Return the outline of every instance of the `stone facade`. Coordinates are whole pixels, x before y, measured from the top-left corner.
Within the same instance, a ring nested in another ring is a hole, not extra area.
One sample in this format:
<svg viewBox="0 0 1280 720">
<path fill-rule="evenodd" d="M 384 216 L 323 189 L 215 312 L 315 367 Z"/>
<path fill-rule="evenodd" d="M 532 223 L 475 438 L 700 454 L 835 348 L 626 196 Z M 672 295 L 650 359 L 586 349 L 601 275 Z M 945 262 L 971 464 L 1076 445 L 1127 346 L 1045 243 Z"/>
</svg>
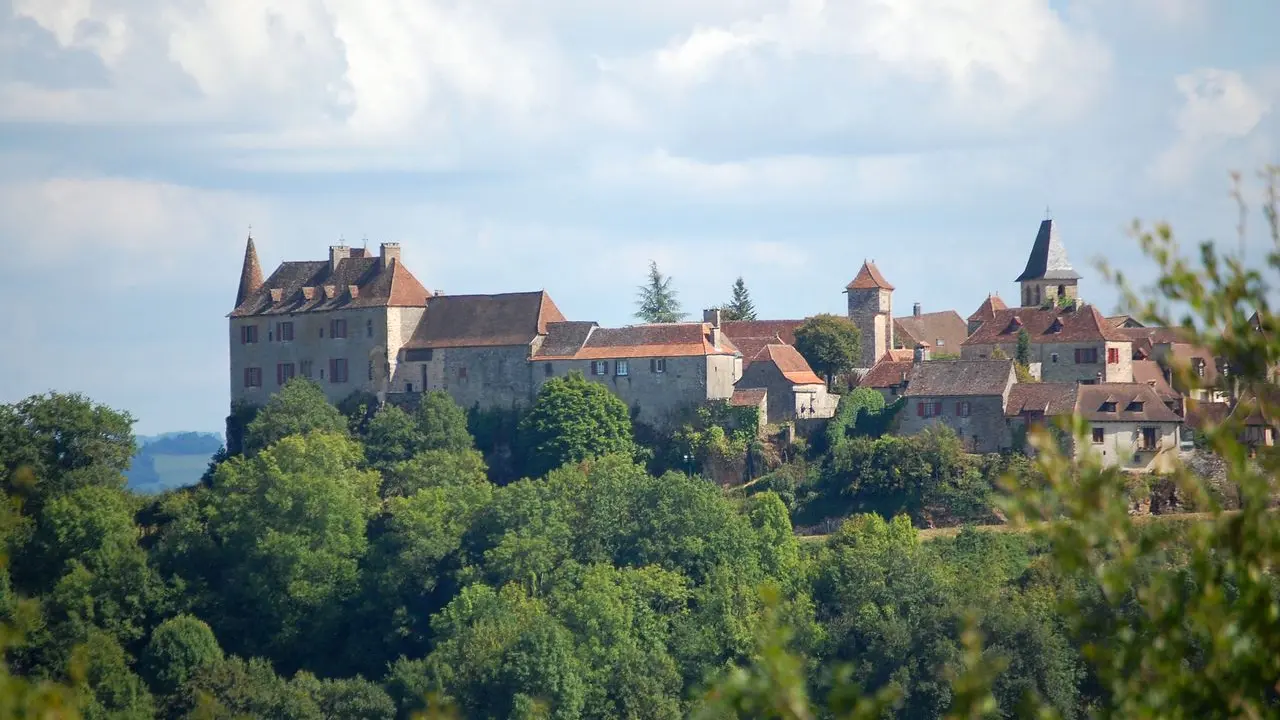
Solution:
<svg viewBox="0 0 1280 720">
<path fill-rule="evenodd" d="M 1082 457 L 1088 453 L 1100 456 L 1104 465 L 1133 471 L 1164 472 L 1171 470 L 1177 456 L 1179 436 L 1178 424 L 1170 422 L 1146 422 L 1142 423 L 1126 422 L 1096 422 L 1092 423 L 1090 436 L 1076 449 L 1077 456 Z"/>
<path fill-rule="evenodd" d="M 1074 300 L 1079 300 L 1077 280 L 1029 280 L 1021 282 L 1022 307 L 1037 307 L 1047 304 L 1058 304 L 1061 299 Z"/>
<path fill-rule="evenodd" d="M 530 405 L 535 389 L 532 368 L 529 361 L 531 350 L 529 345 L 484 347 L 458 347 L 404 350 L 393 384 L 397 392 L 445 391 L 463 408 L 506 408 Z"/>
<path fill-rule="evenodd" d="M 766 391 L 768 399 L 768 409 L 767 422 L 772 423 L 786 422 L 799 418 L 829 418 L 833 416 L 838 405 L 839 396 L 829 394 L 824 383 L 795 384 L 775 364 L 765 361 L 752 362 L 743 374 L 738 384 L 739 389 L 759 388 Z"/>
<path fill-rule="evenodd" d="M 906 435 L 916 434 L 936 425 L 945 425 L 954 430 L 967 450 L 978 453 L 998 452 L 1010 445 L 1008 424 L 1005 419 L 1005 406 L 1006 395 L 910 397 L 899 417 L 899 432 Z M 927 403 L 937 404 L 937 415 L 926 415 Z"/>
<path fill-rule="evenodd" d="M 1031 366 L 1034 376 L 1045 382 L 1096 382 L 1102 372 L 1102 382 L 1128 383 L 1133 381 L 1133 372 L 1131 344 L 1127 342 L 1099 340 L 1095 342 L 1065 343 L 1031 343 Z M 1016 357 L 1016 342 L 1009 343 L 969 344 L 962 346 L 961 355 L 963 359 L 990 359 L 997 348 L 1008 358 Z M 1097 357 L 1097 362 L 1076 362 L 1077 358 Z M 1077 350 L 1084 351 L 1077 356 Z M 1038 365 L 1039 372 L 1034 371 Z"/>
<path fill-rule="evenodd" d="M 574 371 L 581 372 L 589 381 L 603 384 L 631 407 L 634 420 L 660 429 L 667 428 L 687 417 L 689 410 L 708 400 L 727 400 L 732 398 L 741 360 L 731 355 L 664 357 L 661 372 L 656 357 L 533 360 L 532 367 L 534 396 L 547 380 L 565 376 Z M 594 363 L 604 363 L 606 374 L 593 374 Z M 625 363 L 625 374 L 619 374 L 619 362 Z"/>
</svg>

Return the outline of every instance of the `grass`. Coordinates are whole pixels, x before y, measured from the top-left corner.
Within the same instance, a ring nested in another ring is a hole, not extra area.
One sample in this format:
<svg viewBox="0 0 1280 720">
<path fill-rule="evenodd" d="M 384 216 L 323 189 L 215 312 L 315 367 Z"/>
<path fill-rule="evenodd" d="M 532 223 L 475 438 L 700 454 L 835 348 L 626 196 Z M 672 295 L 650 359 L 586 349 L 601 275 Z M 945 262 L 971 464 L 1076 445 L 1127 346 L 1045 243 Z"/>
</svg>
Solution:
<svg viewBox="0 0 1280 720">
<path fill-rule="evenodd" d="M 1159 515 L 1140 515 L 1132 517 L 1134 524 L 1139 525 L 1157 522 L 1167 522 L 1208 520 L 1214 517 L 1214 513 L 1175 513 Z M 921 541 L 926 541 L 956 537 L 966 526 L 953 526 L 954 527 L 918 529 L 918 535 Z M 1025 526 L 1017 527 L 1006 524 L 970 526 L 979 531 L 986 532 L 1006 533 L 1010 532 L 1021 533 L 1029 532 L 1032 528 Z M 823 542 L 831 535 L 799 535 L 799 540 L 803 542 Z M 1237 511 L 1224 511 L 1224 514 L 1233 514 Z"/>
</svg>

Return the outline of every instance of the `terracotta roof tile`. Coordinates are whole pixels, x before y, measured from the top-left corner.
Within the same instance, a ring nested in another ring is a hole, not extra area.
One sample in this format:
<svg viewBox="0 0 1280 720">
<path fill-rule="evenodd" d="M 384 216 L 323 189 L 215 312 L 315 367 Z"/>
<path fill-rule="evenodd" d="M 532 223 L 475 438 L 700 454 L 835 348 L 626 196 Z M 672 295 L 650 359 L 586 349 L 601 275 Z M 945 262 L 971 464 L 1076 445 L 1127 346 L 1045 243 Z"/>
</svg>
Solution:
<svg viewBox="0 0 1280 720">
<path fill-rule="evenodd" d="M 996 311 L 993 318 L 983 323 L 963 344 L 967 346 L 989 344 L 1005 344 L 1016 343 L 1019 328 L 1026 328 L 1032 343 L 1090 342 L 1107 340 L 1119 342 L 1129 340 L 1128 336 L 1107 322 L 1094 306 L 1084 305 L 1073 309 L 1061 309 L 1019 308 Z"/>
<path fill-rule="evenodd" d="M 894 318 L 895 331 L 913 341 L 910 345 L 902 343 L 907 348 L 919 343 L 927 343 L 936 351 L 951 352 L 958 353 L 961 345 L 968 335 L 966 322 L 953 310 L 944 311 Z"/>
<path fill-rule="evenodd" d="M 1049 417 L 1072 414 L 1075 410 L 1077 385 L 1073 383 L 1015 383 L 1011 389 L 1004 413 L 1010 417 L 1016 417 L 1025 412 L 1041 413 Z"/>
<path fill-rule="evenodd" d="M 893 290 L 893 286 L 887 282 L 873 262 L 865 260 L 855 279 L 846 286 L 846 290 L 876 289 Z"/>
<path fill-rule="evenodd" d="M 743 354 L 745 370 L 753 360 L 767 345 L 779 343 L 791 345 L 795 344 L 795 331 L 805 320 L 765 320 L 763 321 L 727 321 L 722 324 L 722 331 L 739 349 Z"/>
<path fill-rule="evenodd" d="M 1003 395 L 1013 376 L 1013 360 L 941 360 L 913 364 L 904 395 L 908 397 L 943 397 Z"/>
<path fill-rule="evenodd" d="M 859 379 L 858 386 L 879 389 L 888 388 L 902 385 L 910 374 L 913 364 L 912 359 L 902 360 L 895 360 L 882 358 Z"/>
<path fill-rule="evenodd" d="M 492 347 L 527 345 L 544 332 L 549 322 L 560 322 L 564 319 L 543 291 L 489 295 L 434 295 L 427 304 L 427 309 L 413 337 L 405 344 L 406 348 Z"/>
<path fill-rule="evenodd" d="M 1165 401 L 1174 400 L 1181 397 L 1169 384 L 1165 378 L 1162 370 L 1157 362 L 1153 360 L 1145 359 L 1143 360 L 1133 360 L 1132 364 L 1133 370 L 1133 378 L 1135 382 L 1145 384 L 1153 388 L 1158 396 Z"/>
<path fill-rule="evenodd" d="M 996 311 L 1007 310 L 1009 306 L 996 294 L 987 297 L 975 312 L 966 319 L 971 322 L 976 321 L 981 322 L 985 322 L 994 318 Z"/>
<path fill-rule="evenodd" d="M 384 268 L 380 257 L 350 257 L 340 261 L 331 272 L 329 261 L 284 261 L 262 285 L 229 313 L 231 317 L 303 313 L 353 308 L 399 306 L 424 307 L 429 293 L 405 267 L 394 261 Z M 358 288 L 354 298 L 348 289 L 351 285 Z"/>
<path fill-rule="evenodd" d="M 759 407 L 765 400 L 767 396 L 767 389 L 763 388 L 745 388 L 741 389 L 735 389 L 729 401 L 730 406 L 749 407 Z"/>
<path fill-rule="evenodd" d="M 772 344 L 765 347 L 752 362 L 770 362 L 774 364 L 788 381 L 796 385 L 825 384 L 824 380 L 817 375 L 799 352 L 793 346 L 781 344 Z"/>
<path fill-rule="evenodd" d="M 247 240 L 241 275 L 235 305 L 238 309 L 245 300 L 264 285 L 263 274 L 253 239 L 250 235 Z"/>
<path fill-rule="evenodd" d="M 540 359 L 580 359 L 651 358 L 719 355 L 737 355 L 739 351 L 732 341 L 722 336 L 720 349 L 716 349 L 711 342 L 710 325 L 703 323 L 671 323 L 638 325 L 619 328 L 594 327 L 581 347 L 571 355 L 550 355 L 541 351 L 535 356 Z"/>
</svg>

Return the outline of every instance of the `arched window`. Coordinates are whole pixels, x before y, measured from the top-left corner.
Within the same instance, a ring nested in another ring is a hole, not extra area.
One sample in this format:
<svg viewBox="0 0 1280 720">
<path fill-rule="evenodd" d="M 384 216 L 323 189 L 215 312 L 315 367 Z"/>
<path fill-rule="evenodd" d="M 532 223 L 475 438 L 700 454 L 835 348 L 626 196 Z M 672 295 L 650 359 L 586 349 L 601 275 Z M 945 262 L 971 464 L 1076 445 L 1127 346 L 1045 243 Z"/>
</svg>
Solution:
<svg viewBox="0 0 1280 720">
<path fill-rule="evenodd" d="M 1064 284 L 1060 284 L 1057 290 L 1057 294 L 1060 299 L 1066 297 L 1065 286 Z"/>
</svg>

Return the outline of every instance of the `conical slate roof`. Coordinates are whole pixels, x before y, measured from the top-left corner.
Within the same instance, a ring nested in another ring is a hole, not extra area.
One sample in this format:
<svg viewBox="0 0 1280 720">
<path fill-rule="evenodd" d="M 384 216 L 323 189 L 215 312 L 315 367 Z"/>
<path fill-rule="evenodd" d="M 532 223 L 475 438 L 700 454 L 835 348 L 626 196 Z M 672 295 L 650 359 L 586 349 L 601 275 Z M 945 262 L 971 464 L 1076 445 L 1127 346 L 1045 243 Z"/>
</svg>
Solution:
<svg viewBox="0 0 1280 720">
<path fill-rule="evenodd" d="M 1071 266 L 1064 247 L 1059 239 L 1053 219 L 1047 219 L 1041 222 L 1032 250 L 1024 270 L 1015 282 L 1030 280 L 1071 280 L 1081 278 Z"/>
<path fill-rule="evenodd" d="M 264 283 L 263 274 L 253 239 L 250 235 L 247 241 L 239 286 L 235 306 L 240 307 L 248 297 L 258 290 Z"/>
</svg>

